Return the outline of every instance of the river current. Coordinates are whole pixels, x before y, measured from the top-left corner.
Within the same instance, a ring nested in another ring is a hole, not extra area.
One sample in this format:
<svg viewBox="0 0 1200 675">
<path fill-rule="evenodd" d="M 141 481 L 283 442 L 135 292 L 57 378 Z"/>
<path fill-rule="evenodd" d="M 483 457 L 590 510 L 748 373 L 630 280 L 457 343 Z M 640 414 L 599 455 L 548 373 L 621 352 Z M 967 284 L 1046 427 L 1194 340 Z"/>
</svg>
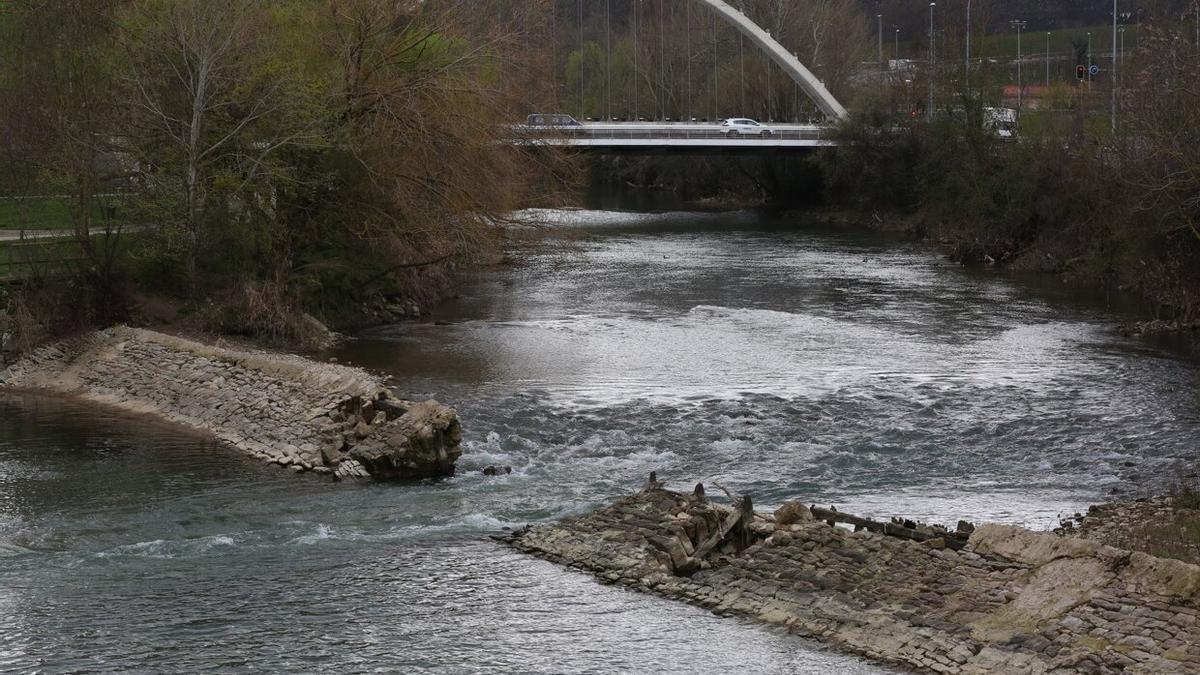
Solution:
<svg viewBox="0 0 1200 675">
<path fill-rule="evenodd" d="M 963 518 L 1052 527 L 1058 517 L 1120 494 L 1151 490 L 1190 470 L 1200 429 L 1200 362 L 1183 348 L 1120 337 L 1113 328 L 1115 312 L 1052 283 L 960 268 L 917 241 L 870 233 L 822 229 L 745 214 L 577 212 L 544 213 L 555 227 L 578 228 L 584 235 L 574 247 L 525 254 L 518 264 L 465 278 L 460 295 L 428 320 L 375 329 L 328 356 L 390 374 L 406 397 L 436 397 L 459 408 L 466 446 L 455 478 L 403 486 L 343 486 L 266 467 L 178 430 L 53 399 L 13 395 L 0 396 L 0 671 L 279 672 L 870 673 L 880 668 L 777 631 L 601 584 L 579 573 L 515 554 L 487 538 L 505 528 L 580 513 L 642 486 L 651 470 L 681 490 L 700 480 L 752 495 L 761 509 L 794 497 L 874 517 L 900 515 L 949 524 Z M 512 466 L 512 475 L 483 477 L 488 465 Z"/>
</svg>

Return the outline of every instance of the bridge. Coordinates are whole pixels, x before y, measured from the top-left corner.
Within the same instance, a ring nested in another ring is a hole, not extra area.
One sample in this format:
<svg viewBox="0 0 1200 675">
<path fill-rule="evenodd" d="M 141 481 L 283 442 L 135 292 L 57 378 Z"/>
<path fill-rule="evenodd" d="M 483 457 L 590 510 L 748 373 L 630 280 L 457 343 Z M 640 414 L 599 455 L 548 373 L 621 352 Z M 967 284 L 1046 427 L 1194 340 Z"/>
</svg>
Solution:
<svg viewBox="0 0 1200 675">
<path fill-rule="evenodd" d="M 796 85 L 796 116 L 803 117 L 799 113 L 800 91 L 812 102 L 824 117 L 823 124 L 786 124 L 764 121 L 764 133 L 736 134 L 716 123 L 696 123 L 692 108 L 690 84 L 688 90 L 688 105 L 681 117 L 692 122 L 650 121 L 641 117 L 635 94 L 633 107 L 622 114 L 639 121 L 628 122 L 611 119 L 581 124 L 555 110 L 533 111 L 548 115 L 536 125 L 515 126 L 512 144 L 526 146 L 553 146 L 600 152 L 667 153 L 704 152 L 749 154 L 803 151 L 835 144 L 830 135 L 830 125 L 848 119 L 847 110 L 806 66 L 767 31 L 726 0 L 696 0 L 712 12 L 712 30 L 715 58 L 718 19 L 735 29 L 743 42 L 747 40 L 767 57 L 767 88 L 769 101 L 771 64 L 783 71 Z M 612 116 L 611 95 L 611 70 L 604 85 L 605 116 Z M 580 0 L 579 22 L 580 60 L 584 52 L 584 1 Z M 580 65 L 579 109 L 584 109 L 583 71 Z M 692 57 L 690 32 L 693 26 L 688 14 L 688 60 Z M 635 82 L 638 70 L 636 59 L 633 70 Z M 605 63 L 611 59 L 611 45 Z M 611 16 L 606 16 L 611 32 Z M 661 109 L 659 114 L 665 117 L 668 113 Z M 663 22 L 660 9 L 659 24 Z"/>
<path fill-rule="evenodd" d="M 527 146 L 552 146 L 607 153 L 678 154 L 686 153 L 717 154 L 772 154 L 791 151 L 805 151 L 836 144 L 830 137 L 828 125 L 765 125 L 766 135 L 730 135 L 725 127 L 715 124 L 656 122 L 619 123 L 590 123 L 541 127 L 523 125 L 516 128 L 513 144 Z"/>
</svg>

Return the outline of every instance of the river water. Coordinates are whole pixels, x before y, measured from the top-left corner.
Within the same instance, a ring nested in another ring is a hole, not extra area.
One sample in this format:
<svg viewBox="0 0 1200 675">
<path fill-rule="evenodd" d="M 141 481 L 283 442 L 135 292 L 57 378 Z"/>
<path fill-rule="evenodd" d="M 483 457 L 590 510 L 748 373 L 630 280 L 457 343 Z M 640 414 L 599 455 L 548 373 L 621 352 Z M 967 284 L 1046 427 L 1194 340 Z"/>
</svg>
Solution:
<svg viewBox="0 0 1200 675">
<path fill-rule="evenodd" d="M 961 269 L 917 242 L 878 234 L 826 230 L 744 214 L 578 212 L 546 213 L 553 223 L 586 233 L 574 248 L 530 254 L 519 264 L 465 278 L 461 295 L 426 321 L 377 329 L 330 356 L 394 375 L 402 393 L 456 404 L 465 426 L 465 452 L 454 479 L 403 486 L 346 486 L 277 471 L 170 428 L 51 399 L 11 395 L 0 398 L 0 671 L 293 672 L 880 672 L 878 668 L 793 636 L 595 582 L 582 574 L 514 554 L 486 537 L 504 528 L 579 513 L 640 487 L 651 470 L 683 490 L 699 479 L 752 495 L 763 509 L 794 497 L 872 516 L 902 515 L 951 524 L 961 517 L 1045 526 L 1112 494 L 1152 489 L 1193 460 L 1200 426 L 1200 364 L 1183 348 L 1121 338 L 1112 329 L 1113 313 L 1052 283 Z M 513 474 L 489 479 L 479 471 L 490 465 L 512 466 Z"/>
</svg>

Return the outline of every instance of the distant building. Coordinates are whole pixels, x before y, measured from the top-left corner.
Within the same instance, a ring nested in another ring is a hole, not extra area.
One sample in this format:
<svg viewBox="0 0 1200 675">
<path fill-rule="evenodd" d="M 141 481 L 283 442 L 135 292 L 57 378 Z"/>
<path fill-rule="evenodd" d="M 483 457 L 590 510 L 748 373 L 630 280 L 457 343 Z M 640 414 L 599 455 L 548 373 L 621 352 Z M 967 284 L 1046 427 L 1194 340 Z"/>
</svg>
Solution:
<svg viewBox="0 0 1200 675">
<path fill-rule="evenodd" d="M 1048 92 L 1047 87 L 1043 85 L 1026 85 L 1019 91 L 1017 85 L 1006 85 L 1003 89 L 1001 106 L 1009 108 L 1017 108 L 1019 103 L 1022 108 L 1035 110 L 1044 107 Z"/>
</svg>

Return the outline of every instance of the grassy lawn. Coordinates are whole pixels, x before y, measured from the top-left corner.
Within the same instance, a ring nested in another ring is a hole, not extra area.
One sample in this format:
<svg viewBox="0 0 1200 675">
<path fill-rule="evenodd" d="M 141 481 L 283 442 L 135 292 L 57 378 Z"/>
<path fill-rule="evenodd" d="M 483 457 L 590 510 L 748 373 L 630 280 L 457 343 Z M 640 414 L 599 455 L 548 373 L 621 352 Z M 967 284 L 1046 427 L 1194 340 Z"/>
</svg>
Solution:
<svg viewBox="0 0 1200 675">
<path fill-rule="evenodd" d="M 71 198 L 30 196 L 28 197 L 0 197 L 0 229 L 8 230 L 19 229 L 69 229 L 73 226 L 72 211 L 74 205 Z M 118 217 L 121 209 L 121 197 L 103 198 L 104 206 L 114 209 Z M 102 206 L 97 205 L 93 217 L 98 220 L 103 218 Z"/>
<path fill-rule="evenodd" d="M 1050 49 L 1052 57 L 1074 56 L 1073 40 L 1086 44 L 1088 31 L 1092 33 L 1093 60 L 1103 67 L 1106 57 L 1097 56 L 1102 53 L 1106 55 L 1111 52 L 1111 24 L 1050 31 Z M 1017 36 L 1014 29 L 1003 33 L 992 33 L 982 37 L 974 36 L 972 44 L 972 58 L 1017 58 Z M 1028 58 L 1037 58 L 1045 53 L 1046 43 L 1046 31 L 1034 30 L 1023 30 L 1021 39 L 1023 53 Z M 902 41 L 899 46 L 901 58 L 915 59 L 922 62 L 928 58 L 927 42 Z M 1137 47 L 1138 25 L 1125 25 L 1124 44 L 1126 56 L 1130 56 Z M 885 56 L 891 59 L 893 54 L 885 41 Z M 1120 38 L 1118 34 L 1118 51 L 1120 48 Z"/>
<path fill-rule="evenodd" d="M 1093 61 L 1104 67 L 1098 54 L 1111 54 L 1111 24 L 1105 25 L 1050 31 L 1050 49 L 1052 56 L 1074 55 L 1075 51 L 1072 40 L 1086 44 L 1088 31 L 1092 33 Z M 1009 33 L 984 36 L 975 55 L 985 57 L 1017 57 L 1017 37 L 1015 29 Z M 1046 43 L 1046 31 L 1026 31 L 1021 36 L 1022 50 L 1026 56 L 1035 58 L 1045 53 Z M 1138 29 L 1136 25 L 1125 26 L 1124 41 L 1127 56 L 1136 48 Z"/>
</svg>

